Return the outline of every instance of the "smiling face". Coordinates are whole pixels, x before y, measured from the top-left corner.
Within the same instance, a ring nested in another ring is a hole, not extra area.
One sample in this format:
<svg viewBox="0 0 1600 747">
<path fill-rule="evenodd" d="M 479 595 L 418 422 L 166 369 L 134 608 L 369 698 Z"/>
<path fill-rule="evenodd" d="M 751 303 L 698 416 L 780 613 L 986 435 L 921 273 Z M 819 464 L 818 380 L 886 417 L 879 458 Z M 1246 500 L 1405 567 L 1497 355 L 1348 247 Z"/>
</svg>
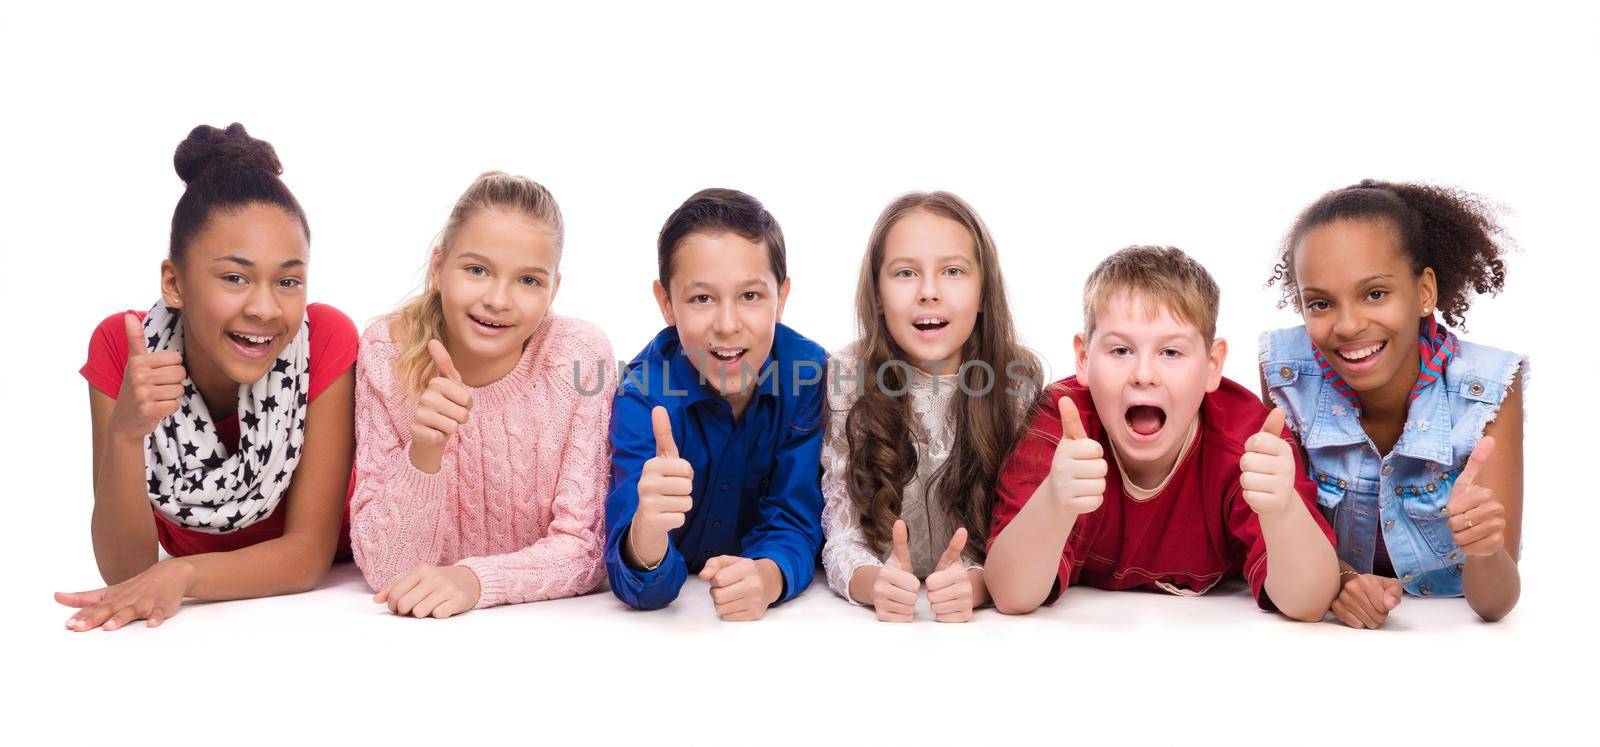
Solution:
<svg viewBox="0 0 1600 747">
<path fill-rule="evenodd" d="M 1416 342 L 1419 318 L 1430 315 L 1437 295 L 1432 268 L 1415 273 L 1399 245 L 1399 235 L 1389 223 L 1379 220 L 1337 220 L 1308 231 L 1294 251 L 1294 269 L 1300 290 L 1301 310 L 1308 335 L 1333 368 L 1352 388 L 1362 393 L 1392 389 L 1406 392 L 1413 386 L 1420 366 Z"/>
<path fill-rule="evenodd" d="M 981 302 L 981 279 L 973 236 L 958 222 L 930 212 L 916 209 L 899 219 L 889 231 L 884 241 L 883 260 L 877 272 L 878 298 L 882 319 L 893 341 L 908 358 L 907 362 L 932 374 L 954 373 L 962 363 L 962 349 L 973 332 Z"/>
<path fill-rule="evenodd" d="M 670 290 L 657 281 L 653 286 L 665 323 L 676 326 L 682 348 L 706 382 L 731 402 L 740 413 L 769 354 L 789 289 L 789 281 L 777 282 L 766 247 L 730 232 L 694 233 L 681 238 L 671 260 Z M 688 384 L 673 383 L 679 389 Z"/>
<path fill-rule="evenodd" d="M 215 212 L 187 247 L 180 266 L 169 259 L 162 264 L 162 289 L 165 303 L 182 310 L 186 364 L 208 403 L 226 409 L 234 403 L 230 387 L 262 379 L 298 331 L 307 307 L 305 287 L 309 249 L 305 230 L 299 220 L 275 205 L 251 204 L 236 210 Z"/>
<path fill-rule="evenodd" d="M 1175 316 L 1165 305 L 1128 292 L 1110 293 L 1098 311 L 1091 337 L 1075 336 L 1078 379 L 1089 389 L 1096 409 L 1115 447 L 1118 460 L 1135 483 L 1144 486 L 1154 485 L 1171 469 L 1198 414 L 1204 395 L 1219 387 L 1227 343 L 1219 338 L 1208 345 L 1198 327 Z"/>
<path fill-rule="evenodd" d="M 433 285 L 439 289 L 444 320 L 446 348 L 469 386 L 481 386 L 498 379 L 516 366 L 525 345 L 549 311 L 559 286 L 558 255 L 551 234 L 540 222 L 520 212 L 496 209 L 480 210 L 463 222 L 448 248 L 437 249 L 429 271 Z"/>
</svg>

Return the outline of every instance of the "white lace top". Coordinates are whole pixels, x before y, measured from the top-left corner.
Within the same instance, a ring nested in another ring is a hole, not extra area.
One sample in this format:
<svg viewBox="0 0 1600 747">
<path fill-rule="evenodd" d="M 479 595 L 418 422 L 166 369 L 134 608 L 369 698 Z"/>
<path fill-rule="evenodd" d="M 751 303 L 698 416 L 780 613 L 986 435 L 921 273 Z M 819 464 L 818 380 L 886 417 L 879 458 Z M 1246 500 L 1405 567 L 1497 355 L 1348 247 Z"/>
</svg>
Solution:
<svg viewBox="0 0 1600 747">
<path fill-rule="evenodd" d="M 934 376 L 913 368 L 908 384 L 911 414 L 909 434 L 917 454 L 916 473 L 903 490 L 901 519 L 906 522 L 913 574 L 922 579 L 931 573 L 961 520 L 946 513 L 939 502 L 928 495 L 928 486 L 950 454 L 955 436 L 951 403 L 958 388 L 954 375 Z M 857 342 L 831 354 L 827 384 L 829 416 L 822 451 L 823 528 L 827 539 L 821 557 L 830 587 L 855 605 L 849 594 L 849 582 L 858 566 L 881 565 L 890 552 L 876 553 L 869 545 L 848 492 L 847 474 L 850 458 L 845 427 L 850 408 L 857 401 L 863 382 L 857 379 Z M 963 553 L 963 564 L 971 570 L 983 567 L 967 551 Z M 866 372 L 866 385 L 876 385 L 876 372 Z"/>
</svg>

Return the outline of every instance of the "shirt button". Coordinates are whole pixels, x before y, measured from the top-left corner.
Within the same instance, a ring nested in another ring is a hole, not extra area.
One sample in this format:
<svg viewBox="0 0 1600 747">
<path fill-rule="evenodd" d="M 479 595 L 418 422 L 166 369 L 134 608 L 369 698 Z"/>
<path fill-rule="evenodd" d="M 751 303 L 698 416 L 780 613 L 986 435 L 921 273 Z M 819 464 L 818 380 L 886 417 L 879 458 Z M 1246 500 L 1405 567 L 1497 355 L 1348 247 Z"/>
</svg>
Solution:
<svg viewBox="0 0 1600 747">
<path fill-rule="evenodd" d="M 1396 522 L 1393 519 L 1386 521 L 1384 527 L 1385 531 L 1392 531 Z"/>
<path fill-rule="evenodd" d="M 713 528 L 720 528 L 722 524 L 720 521 L 714 521 L 713 524 Z"/>
<path fill-rule="evenodd" d="M 719 485 L 719 490 L 726 492 L 729 490 L 730 486 L 728 483 L 725 482 Z"/>
<path fill-rule="evenodd" d="M 1389 475 L 1393 473 L 1394 468 L 1392 464 L 1385 464 L 1382 468 L 1381 472 L 1385 475 Z"/>
<path fill-rule="evenodd" d="M 1282 379 L 1286 381 L 1292 378 L 1293 370 L 1290 366 L 1284 366 L 1279 369 L 1279 374 Z"/>
</svg>

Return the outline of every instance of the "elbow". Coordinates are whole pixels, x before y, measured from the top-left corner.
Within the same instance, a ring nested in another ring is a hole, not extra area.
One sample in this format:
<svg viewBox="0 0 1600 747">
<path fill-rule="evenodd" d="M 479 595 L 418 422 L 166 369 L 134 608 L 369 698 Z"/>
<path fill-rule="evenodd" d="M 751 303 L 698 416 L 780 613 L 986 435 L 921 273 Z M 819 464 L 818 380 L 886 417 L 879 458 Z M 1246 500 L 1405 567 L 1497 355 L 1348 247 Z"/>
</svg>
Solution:
<svg viewBox="0 0 1600 747">
<path fill-rule="evenodd" d="M 1477 615 L 1485 622 L 1498 622 L 1507 616 L 1514 609 L 1520 594 L 1514 593 L 1508 598 L 1487 604 L 1475 602 L 1471 597 L 1468 598 L 1469 604 Z"/>
<path fill-rule="evenodd" d="M 1319 623 L 1325 618 L 1328 607 L 1324 606 L 1315 608 L 1309 607 L 1297 609 L 1280 608 L 1280 612 L 1289 619 L 1297 622 L 1308 623 Z"/>
<path fill-rule="evenodd" d="M 290 581 L 290 588 L 289 593 L 302 593 L 314 590 L 319 586 L 331 568 L 331 559 L 329 563 L 319 564 L 314 564 L 298 573 Z"/>
<path fill-rule="evenodd" d="M 1038 608 L 1042 600 L 1015 593 L 1008 589 L 991 587 L 989 589 L 990 596 L 996 610 L 1006 615 L 1020 615 L 1029 613 Z"/>
</svg>

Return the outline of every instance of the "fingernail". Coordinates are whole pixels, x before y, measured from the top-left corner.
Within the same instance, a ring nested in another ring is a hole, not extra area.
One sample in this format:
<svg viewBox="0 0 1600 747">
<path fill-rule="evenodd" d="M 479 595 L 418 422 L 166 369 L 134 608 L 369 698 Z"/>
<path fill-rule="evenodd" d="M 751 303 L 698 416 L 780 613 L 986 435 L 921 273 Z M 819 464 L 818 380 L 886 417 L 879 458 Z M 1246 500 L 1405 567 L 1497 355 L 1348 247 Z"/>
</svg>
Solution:
<svg viewBox="0 0 1600 747">
<path fill-rule="evenodd" d="M 107 630 L 108 631 L 116 629 L 116 623 L 113 621 L 109 621 L 102 626 L 103 630 Z"/>
</svg>

